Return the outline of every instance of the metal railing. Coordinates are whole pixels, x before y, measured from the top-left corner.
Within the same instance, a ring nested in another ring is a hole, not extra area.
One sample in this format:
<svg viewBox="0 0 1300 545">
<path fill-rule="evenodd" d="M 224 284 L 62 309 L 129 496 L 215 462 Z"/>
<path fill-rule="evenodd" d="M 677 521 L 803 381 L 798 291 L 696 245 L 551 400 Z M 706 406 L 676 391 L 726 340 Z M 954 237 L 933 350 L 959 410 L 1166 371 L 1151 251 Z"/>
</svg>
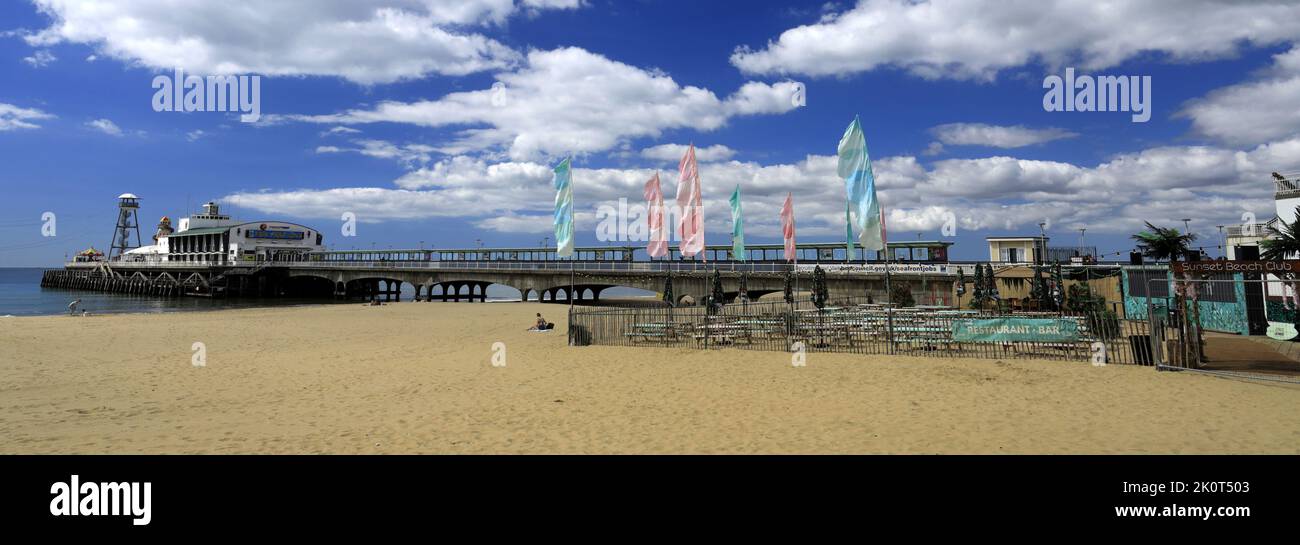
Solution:
<svg viewBox="0 0 1300 545">
<path fill-rule="evenodd" d="M 1275 185 L 1275 198 L 1286 198 L 1300 196 L 1300 173 L 1295 173 L 1288 175 L 1283 175 L 1279 177 L 1274 177 L 1273 181 Z"/>
<path fill-rule="evenodd" d="M 446 270 L 457 271 L 470 270 L 493 271 L 545 271 L 566 272 L 571 270 L 583 272 L 708 272 L 783 273 L 794 270 L 796 265 L 785 263 L 773 263 L 678 261 L 462 261 L 455 260 L 409 261 L 307 260 L 289 261 L 188 261 L 184 262 L 156 261 L 68 262 L 66 268 L 92 268 L 104 264 L 117 269 L 189 269 L 214 267 L 253 268 L 257 270 L 268 268 L 367 270 Z M 940 274 L 906 270 L 913 264 L 902 263 L 891 265 L 891 272 L 911 274 Z M 827 274 L 835 274 L 838 263 L 826 264 Z M 812 265 L 799 264 L 798 268 L 801 273 L 807 273 Z M 856 271 L 860 273 L 877 274 L 883 273 L 883 268 L 879 271 Z"/>
<path fill-rule="evenodd" d="M 1267 223 L 1250 223 L 1252 224 L 1234 225 L 1229 225 L 1225 227 L 1225 234 L 1229 237 L 1263 237 L 1268 236 Z"/>
</svg>

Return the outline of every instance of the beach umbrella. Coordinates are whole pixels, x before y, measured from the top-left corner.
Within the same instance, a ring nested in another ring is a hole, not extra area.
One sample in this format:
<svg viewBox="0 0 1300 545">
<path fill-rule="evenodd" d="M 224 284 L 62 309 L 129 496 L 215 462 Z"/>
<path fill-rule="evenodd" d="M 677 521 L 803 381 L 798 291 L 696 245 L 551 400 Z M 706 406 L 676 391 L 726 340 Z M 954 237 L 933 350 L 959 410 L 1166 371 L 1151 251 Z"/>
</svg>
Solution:
<svg viewBox="0 0 1300 545">
<path fill-rule="evenodd" d="M 956 288 L 956 295 L 959 297 L 963 296 L 966 292 L 965 284 L 966 280 L 964 274 L 964 269 L 958 267 L 958 278 Z"/>
<path fill-rule="evenodd" d="M 996 280 L 994 272 L 990 264 L 986 264 L 985 278 L 986 284 L 986 296 L 991 300 L 996 301 L 1000 299 L 999 293 L 996 284 Z"/>
<path fill-rule="evenodd" d="M 975 267 L 973 283 L 972 302 L 971 301 L 972 308 L 981 309 L 986 299 L 983 269 L 981 265 L 977 263 Z"/>
<path fill-rule="evenodd" d="M 788 270 L 785 272 L 783 289 L 784 293 L 784 298 L 788 305 L 794 303 L 793 284 L 793 278 L 792 271 Z"/>
<path fill-rule="evenodd" d="M 811 297 L 814 304 L 818 309 L 823 309 L 828 298 L 828 293 L 824 271 L 818 266 L 815 267 L 813 274 L 813 284 Z"/>
<path fill-rule="evenodd" d="M 663 301 L 667 303 L 669 307 L 675 306 L 675 302 L 673 290 L 671 271 L 665 281 L 663 293 Z"/>
<path fill-rule="evenodd" d="M 1043 271 L 1039 265 L 1035 264 L 1033 268 L 1033 275 L 1031 278 L 1031 287 L 1029 299 L 1040 303 L 1040 305 L 1046 302 L 1044 290 L 1044 283 L 1041 275 Z"/>
<path fill-rule="evenodd" d="M 747 286 L 747 274 L 743 273 L 739 276 L 738 287 L 738 297 L 743 301 L 748 301 Z"/>
<path fill-rule="evenodd" d="M 1055 308 L 1060 309 L 1064 307 L 1064 294 L 1062 272 L 1060 263 L 1058 260 L 1054 265 L 1052 273 L 1053 288 L 1051 293 Z"/>
<path fill-rule="evenodd" d="M 716 268 L 713 272 L 710 300 L 710 310 L 715 311 L 721 307 L 725 301 L 725 296 L 719 271 Z"/>
</svg>

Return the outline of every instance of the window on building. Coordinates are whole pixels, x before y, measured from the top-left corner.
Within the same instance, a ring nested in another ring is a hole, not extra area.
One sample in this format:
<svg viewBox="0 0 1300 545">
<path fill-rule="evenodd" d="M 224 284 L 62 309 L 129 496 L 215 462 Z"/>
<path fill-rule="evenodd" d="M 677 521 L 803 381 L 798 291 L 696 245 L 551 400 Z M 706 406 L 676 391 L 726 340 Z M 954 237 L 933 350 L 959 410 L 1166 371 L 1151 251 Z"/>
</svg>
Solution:
<svg viewBox="0 0 1300 545">
<path fill-rule="evenodd" d="M 1131 296 L 1138 297 L 1167 298 L 1170 294 L 1167 270 L 1128 270 L 1128 292 Z"/>
</svg>

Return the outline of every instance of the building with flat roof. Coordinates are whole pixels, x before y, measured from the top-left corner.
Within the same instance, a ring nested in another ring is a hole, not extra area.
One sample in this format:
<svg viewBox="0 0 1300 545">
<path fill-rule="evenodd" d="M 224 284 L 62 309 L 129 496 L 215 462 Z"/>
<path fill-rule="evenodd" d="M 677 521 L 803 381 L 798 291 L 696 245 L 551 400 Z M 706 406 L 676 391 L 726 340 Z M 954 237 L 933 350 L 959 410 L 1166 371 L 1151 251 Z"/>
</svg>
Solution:
<svg viewBox="0 0 1300 545">
<path fill-rule="evenodd" d="M 1041 262 L 1046 256 L 1047 241 L 1051 238 L 1044 236 L 1008 236 L 994 237 L 986 237 L 989 250 L 989 258 L 990 262 L 1007 263 L 1030 263 Z"/>
</svg>

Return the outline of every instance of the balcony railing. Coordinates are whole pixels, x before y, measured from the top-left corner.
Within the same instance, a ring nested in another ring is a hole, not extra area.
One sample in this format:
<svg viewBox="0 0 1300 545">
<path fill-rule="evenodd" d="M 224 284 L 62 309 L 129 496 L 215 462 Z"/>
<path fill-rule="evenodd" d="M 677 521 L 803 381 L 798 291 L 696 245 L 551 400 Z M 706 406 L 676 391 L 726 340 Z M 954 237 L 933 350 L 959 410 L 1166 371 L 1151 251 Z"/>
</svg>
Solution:
<svg viewBox="0 0 1300 545">
<path fill-rule="evenodd" d="M 1300 173 L 1293 173 L 1291 174 L 1275 174 L 1273 178 L 1275 186 L 1275 199 L 1300 197 Z"/>
<path fill-rule="evenodd" d="M 1268 235 L 1267 227 L 1267 223 L 1250 223 L 1252 224 L 1234 225 L 1225 226 L 1225 234 L 1229 237 L 1263 237 Z"/>
</svg>

